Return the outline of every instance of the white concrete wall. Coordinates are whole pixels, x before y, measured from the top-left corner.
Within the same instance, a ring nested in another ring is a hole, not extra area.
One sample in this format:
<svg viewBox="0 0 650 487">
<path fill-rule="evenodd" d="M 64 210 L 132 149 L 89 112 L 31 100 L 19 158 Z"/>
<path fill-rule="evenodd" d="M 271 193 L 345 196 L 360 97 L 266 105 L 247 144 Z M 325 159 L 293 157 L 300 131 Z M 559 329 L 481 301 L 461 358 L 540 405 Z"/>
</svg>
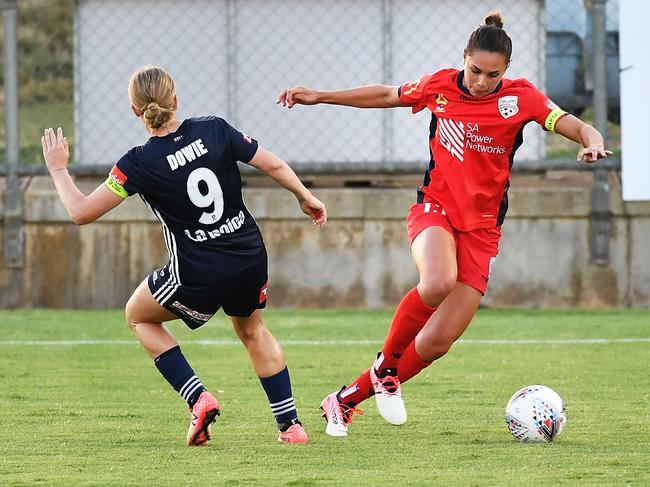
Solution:
<svg viewBox="0 0 650 487">
<path fill-rule="evenodd" d="M 317 230 L 301 212 L 291 194 L 275 187 L 253 187 L 245 190 L 245 200 L 262 228 L 270 259 L 270 302 L 271 306 L 308 307 L 393 307 L 418 280 L 406 239 L 405 216 L 414 198 L 414 189 L 345 188 L 313 189 L 328 206 L 329 222 L 325 229 Z M 589 182 L 520 181 L 515 176 L 511 193 L 511 207 L 503 229 L 503 237 L 485 301 L 492 306 L 543 307 L 574 307 L 650 306 L 650 203 L 622 204 L 618 185 L 612 194 L 613 222 L 610 264 L 602 267 L 590 263 Z M 25 230 L 25 268 L 16 270 L 0 267 L 0 306 L 69 307 L 97 308 L 123 306 L 134 288 L 152 269 L 166 262 L 167 257 L 159 224 L 138 198 L 132 198 L 91 226 L 75 227 L 60 203 L 49 178 L 34 178 L 26 187 L 24 210 Z M 81 185 L 88 192 L 99 181 L 89 181 Z"/>
</svg>

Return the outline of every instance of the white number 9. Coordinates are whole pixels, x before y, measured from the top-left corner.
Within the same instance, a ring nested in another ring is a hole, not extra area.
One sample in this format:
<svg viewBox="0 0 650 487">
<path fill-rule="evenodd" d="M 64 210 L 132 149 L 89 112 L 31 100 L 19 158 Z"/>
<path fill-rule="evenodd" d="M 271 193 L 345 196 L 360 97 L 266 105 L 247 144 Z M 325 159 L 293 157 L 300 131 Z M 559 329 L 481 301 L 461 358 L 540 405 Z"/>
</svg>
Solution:
<svg viewBox="0 0 650 487">
<path fill-rule="evenodd" d="M 187 193 L 192 203 L 199 208 L 206 208 L 214 204 L 214 208 L 212 212 L 204 212 L 200 217 L 199 222 L 205 224 L 213 224 L 220 220 L 223 214 L 223 192 L 217 177 L 210 169 L 203 167 L 196 169 L 189 174 L 187 181 Z M 205 182 L 207 186 L 207 193 L 203 194 L 198 186 L 201 181 Z"/>
</svg>

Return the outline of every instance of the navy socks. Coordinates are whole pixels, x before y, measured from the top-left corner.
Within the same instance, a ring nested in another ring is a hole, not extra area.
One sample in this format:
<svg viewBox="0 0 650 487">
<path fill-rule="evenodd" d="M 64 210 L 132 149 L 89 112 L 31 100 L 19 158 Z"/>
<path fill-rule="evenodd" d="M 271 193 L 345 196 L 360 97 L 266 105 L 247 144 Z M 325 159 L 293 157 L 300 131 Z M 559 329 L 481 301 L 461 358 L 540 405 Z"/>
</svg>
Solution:
<svg viewBox="0 0 650 487">
<path fill-rule="evenodd" d="M 173 388 L 178 393 L 185 399 L 190 407 L 194 405 L 205 388 L 198 378 L 182 353 L 179 346 L 175 346 L 154 359 L 154 363 L 160 372 Z"/>
<path fill-rule="evenodd" d="M 282 371 L 270 377 L 263 378 L 259 377 L 260 381 L 267 395 L 271 409 L 280 429 L 286 428 L 292 424 L 298 422 L 297 411 L 293 399 L 290 379 L 287 366 Z"/>
</svg>

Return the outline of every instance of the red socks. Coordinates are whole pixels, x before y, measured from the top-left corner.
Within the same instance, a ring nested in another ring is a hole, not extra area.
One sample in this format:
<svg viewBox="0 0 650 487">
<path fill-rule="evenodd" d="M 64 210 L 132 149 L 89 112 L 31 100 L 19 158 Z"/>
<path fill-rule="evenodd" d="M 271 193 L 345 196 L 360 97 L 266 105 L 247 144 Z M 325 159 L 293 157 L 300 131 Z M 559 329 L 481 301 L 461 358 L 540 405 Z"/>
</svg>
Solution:
<svg viewBox="0 0 650 487">
<path fill-rule="evenodd" d="M 423 302 L 416 288 L 413 288 L 404 296 L 395 313 L 380 357 L 382 369 L 391 368 L 398 368 L 398 376 L 401 384 L 414 376 L 431 363 L 423 361 L 415 352 L 414 343 L 415 337 L 424 326 L 436 308 L 429 306 Z M 375 394 L 370 379 L 370 368 L 364 372 L 339 394 L 339 401 L 354 407 Z"/>
<path fill-rule="evenodd" d="M 424 326 L 436 308 L 429 306 L 423 302 L 416 287 L 410 290 L 404 297 L 397 308 L 382 351 L 383 357 L 380 367 L 383 369 L 390 368 L 392 369 L 397 368 L 401 356 L 418 333 Z M 401 364 L 398 373 L 401 381 Z"/>
<path fill-rule="evenodd" d="M 339 393 L 339 402 L 353 407 L 362 402 L 366 399 L 374 395 L 374 392 L 370 378 L 370 369 L 367 369 L 356 379 L 352 383 Z"/>
<path fill-rule="evenodd" d="M 429 366 L 433 362 L 426 362 L 419 357 L 415 349 L 415 340 L 413 340 L 406 349 L 399 362 L 398 375 L 400 383 L 404 383 L 413 377 L 417 375 L 420 371 Z"/>
<path fill-rule="evenodd" d="M 367 369 L 354 381 L 339 394 L 339 401 L 353 407 L 354 407 L 375 394 L 370 379 L 370 369 Z M 398 375 L 400 383 L 403 384 L 418 374 L 422 370 L 433 363 L 425 361 L 417 354 L 415 347 L 415 341 L 413 340 L 408 346 L 399 360 L 398 365 Z"/>
</svg>

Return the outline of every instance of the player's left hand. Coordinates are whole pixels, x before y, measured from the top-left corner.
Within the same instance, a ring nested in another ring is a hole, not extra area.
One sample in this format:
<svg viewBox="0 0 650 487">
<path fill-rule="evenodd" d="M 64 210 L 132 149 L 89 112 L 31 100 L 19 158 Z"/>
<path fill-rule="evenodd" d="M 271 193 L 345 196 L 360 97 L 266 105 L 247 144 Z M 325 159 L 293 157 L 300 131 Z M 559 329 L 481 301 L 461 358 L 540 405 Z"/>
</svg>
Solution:
<svg viewBox="0 0 650 487">
<path fill-rule="evenodd" d="M 609 150 L 605 150 L 602 145 L 595 145 L 583 148 L 578 152 L 577 157 L 577 161 L 581 162 L 592 163 L 600 159 L 602 159 L 612 155 L 614 153 Z"/>
<path fill-rule="evenodd" d="M 322 202 L 312 195 L 304 200 L 300 201 L 301 210 L 311 218 L 314 225 L 320 227 L 324 226 L 327 220 L 327 214 L 325 206 L 323 202 Z"/>
<path fill-rule="evenodd" d="M 67 168 L 69 159 L 69 148 L 67 138 L 63 136 L 63 131 L 61 127 L 56 130 L 56 134 L 52 128 L 45 129 L 44 134 L 41 139 L 44 158 L 48 169 L 51 174 L 57 170 L 63 169 Z"/>
</svg>

